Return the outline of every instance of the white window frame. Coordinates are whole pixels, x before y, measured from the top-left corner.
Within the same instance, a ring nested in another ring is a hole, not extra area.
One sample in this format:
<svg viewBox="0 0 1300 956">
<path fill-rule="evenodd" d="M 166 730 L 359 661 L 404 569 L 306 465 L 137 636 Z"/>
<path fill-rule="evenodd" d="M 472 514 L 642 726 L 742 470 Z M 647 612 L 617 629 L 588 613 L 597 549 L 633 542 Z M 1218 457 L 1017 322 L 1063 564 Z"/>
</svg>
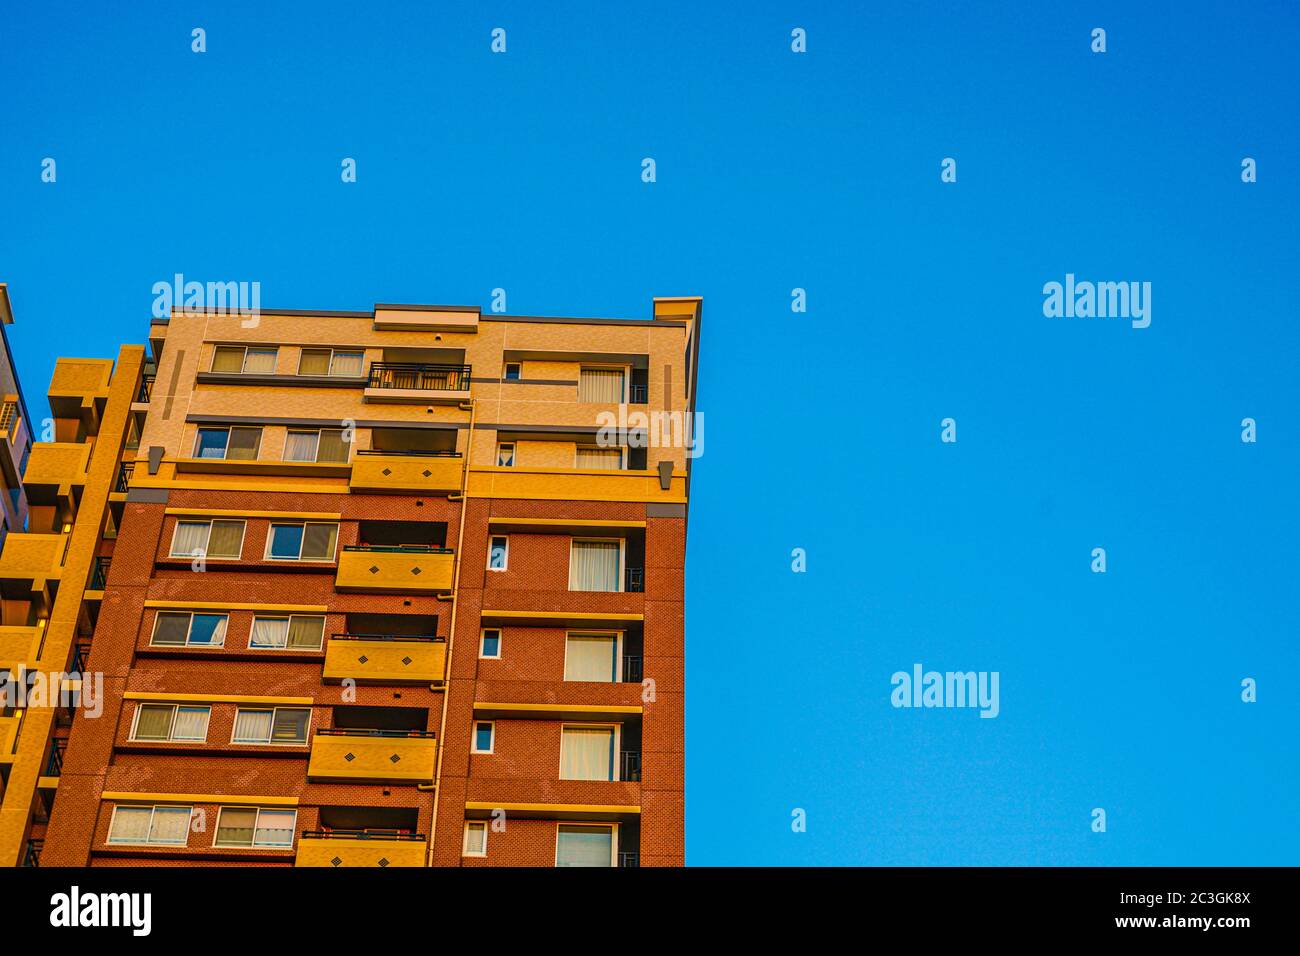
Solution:
<svg viewBox="0 0 1300 956">
<path fill-rule="evenodd" d="M 570 637 L 599 637 L 604 638 L 613 637 L 615 641 L 616 652 L 615 679 L 609 683 L 620 684 L 624 665 L 624 642 L 625 632 L 617 630 L 565 630 L 565 650 L 562 674 L 567 674 L 568 646 Z M 569 681 L 566 677 L 563 682 L 572 683 L 603 683 L 605 682 Z"/>
<path fill-rule="evenodd" d="M 183 609 L 158 608 L 155 614 L 155 620 L 150 639 L 149 647 L 176 648 L 182 647 L 215 648 L 225 647 L 225 639 L 229 631 L 229 612 L 188 611 Z M 203 614 L 207 616 L 216 616 L 225 618 L 226 625 L 220 642 L 191 642 L 193 619 L 196 614 Z M 156 638 L 160 622 L 164 615 L 178 615 L 185 614 L 189 619 L 187 626 L 185 641 L 181 644 L 163 643 L 157 643 Z"/>
<path fill-rule="evenodd" d="M 587 536 L 572 536 L 569 550 L 568 587 L 571 593 L 621 593 L 625 591 L 626 581 L 626 561 L 627 543 L 625 538 L 618 538 Z M 616 589 L 612 592 L 588 591 L 576 591 L 572 590 L 573 561 L 574 545 L 581 542 L 608 543 L 612 541 L 616 542 L 618 546 L 618 568 L 616 580 Z"/>
<path fill-rule="evenodd" d="M 482 628 L 480 634 L 479 658 L 487 660 L 498 660 L 502 658 L 503 633 L 501 628 Z M 486 637 L 489 632 L 495 632 L 497 636 L 497 653 L 493 655 L 486 654 L 484 649 Z"/>
<path fill-rule="evenodd" d="M 321 346 L 305 346 L 300 348 L 298 368 L 296 374 L 300 376 L 312 373 L 304 373 L 300 370 L 304 353 L 309 351 L 316 352 L 329 352 L 329 370 L 324 374 L 331 377 L 355 377 L 353 376 L 337 376 L 333 369 L 336 355 L 341 353 L 348 354 L 359 354 L 361 358 L 361 364 L 364 374 L 366 353 L 364 348 L 337 348 Z"/>
<path fill-rule="evenodd" d="M 509 560 L 509 535 L 489 535 L 489 547 L 487 550 L 487 570 L 494 572 L 502 572 L 508 570 Z M 499 539 L 505 542 L 504 555 L 504 562 L 501 567 L 492 567 L 492 554 L 494 546 L 494 542 Z"/>
<path fill-rule="evenodd" d="M 487 856 L 489 826 L 487 821 L 466 820 L 463 836 L 462 851 L 462 857 L 486 858 Z M 471 829 L 480 827 L 483 829 L 482 850 L 478 852 L 474 852 L 469 849 L 469 837 Z"/>
<path fill-rule="evenodd" d="M 324 647 L 325 625 L 327 621 L 327 615 L 320 613 L 282 613 L 268 612 L 263 614 L 254 613 L 250 625 L 247 646 L 251 651 L 262 652 L 288 651 L 293 652 L 312 653 L 321 651 Z M 290 647 L 287 643 L 288 636 L 292 629 L 293 620 L 300 617 L 307 618 L 316 618 L 322 620 L 321 641 L 319 645 L 313 648 Z M 286 645 L 282 646 L 256 645 L 252 643 L 256 630 L 256 624 L 259 618 L 274 620 L 286 620 L 287 626 L 285 634 L 286 638 Z"/>
<path fill-rule="evenodd" d="M 272 352 L 275 356 L 275 364 L 278 364 L 279 346 L 267 346 L 261 345 L 241 346 L 221 344 L 216 344 L 213 349 L 212 357 L 208 370 L 220 374 L 276 374 L 274 373 L 246 373 L 247 357 L 249 351 Z M 238 373 L 232 372 L 221 372 L 214 369 L 218 351 L 224 349 L 237 349 L 242 349 L 241 369 Z"/>
<path fill-rule="evenodd" d="M 286 563 L 332 563 L 338 555 L 339 522 L 326 521 L 285 521 L 272 519 L 268 525 L 264 556 L 264 560 Z M 305 534 L 306 528 L 311 525 L 320 525 L 331 526 L 335 528 L 335 532 L 332 552 L 328 558 L 302 558 L 302 548 L 305 543 Z M 293 558 L 275 557 L 271 555 L 275 527 L 300 527 L 304 530 L 299 546 L 298 556 Z"/>
<path fill-rule="evenodd" d="M 609 781 L 584 779 L 580 782 L 619 782 L 621 778 L 621 733 L 622 725 L 618 723 L 600 722 L 579 722 L 567 721 L 561 723 L 561 740 L 560 757 L 557 767 L 557 780 L 573 779 L 558 776 L 562 772 L 563 756 L 563 737 L 565 729 L 597 729 L 613 731 L 613 750 L 611 762 L 611 777 Z"/>
<path fill-rule="evenodd" d="M 191 457 L 196 460 L 217 461 L 255 461 L 260 460 L 261 443 L 264 435 L 264 427 L 254 425 L 213 426 L 200 425 L 195 428 L 193 449 Z M 256 453 L 251 459 L 232 459 L 228 458 L 230 435 L 234 428 L 258 431 Z M 223 431 L 226 435 L 226 442 L 220 458 L 200 458 L 200 443 L 202 431 Z"/>
<path fill-rule="evenodd" d="M 256 705 L 236 706 L 235 717 L 232 723 L 231 744 L 250 746 L 302 747 L 308 745 L 311 739 L 311 729 L 313 720 L 312 707 L 308 705 L 286 705 L 282 706 L 270 705 L 260 706 Z M 238 719 L 240 711 L 265 711 L 270 710 L 272 714 L 268 740 L 261 741 L 238 740 L 235 736 L 238 724 Z M 281 710 L 308 711 L 308 719 L 304 729 L 304 737 L 302 741 L 275 741 L 273 738 L 276 715 Z"/>
<path fill-rule="evenodd" d="M 473 720 L 473 726 L 471 744 L 471 753 L 483 755 L 492 755 L 495 751 L 495 720 Z M 491 728 L 490 732 L 489 749 L 485 750 L 478 749 L 478 730 L 480 726 L 486 724 Z"/>
<path fill-rule="evenodd" d="M 177 553 L 175 549 L 177 535 L 182 524 L 206 524 L 209 532 L 205 535 L 202 559 L 206 561 L 212 560 L 221 561 L 238 561 L 242 559 L 242 552 L 247 530 L 247 523 L 246 519 L 220 518 L 214 519 L 190 518 L 182 516 L 176 521 L 173 531 L 173 537 L 168 557 L 191 559 L 195 557 L 192 553 Z M 238 521 L 241 526 L 239 553 L 235 556 L 209 556 L 208 547 L 213 520 L 232 521 Z"/>
<path fill-rule="evenodd" d="M 263 849 L 292 850 L 296 842 L 297 830 L 297 808 L 244 806 L 238 805 L 223 805 L 219 807 L 217 825 L 213 832 L 213 847 L 228 848 Z M 250 844 L 224 842 L 218 842 L 222 816 L 227 809 L 234 810 L 254 810 L 255 815 Z M 292 813 L 294 817 L 289 844 L 272 843 L 268 844 L 257 843 L 257 836 L 261 814 L 264 810 L 269 812 Z"/>
<path fill-rule="evenodd" d="M 558 867 L 558 855 L 560 830 L 565 827 L 584 827 L 588 828 L 603 827 L 611 829 L 611 868 L 617 868 L 620 837 L 619 823 L 604 823 L 597 821 L 557 821 L 556 827 L 554 865 Z"/>
<path fill-rule="evenodd" d="M 128 740 L 135 742 L 160 743 L 165 742 L 206 743 L 207 735 L 210 725 L 211 709 L 210 705 L 187 704 L 172 704 L 156 701 L 141 701 L 136 705 Z M 137 732 L 139 717 L 145 707 L 169 707 L 172 715 L 169 723 L 168 736 L 164 738 L 137 738 Z M 178 710 L 181 706 L 193 709 L 204 709 L 209 716 L 204 726 L 204 736 L 200 738 L 174 738 L 174 731 L 175 719 Z"/>
<path fill-rule="evenodd" d="M 496 467 L 515 467 L 517 464 L 517 454 L 518 450 L 516 442 L 502 442 L 498 441 L 497 447 Z M 501 465 L 502 449 L 509 447 L 510 451 L 510 465 Z"/>
<path fill-rule="evenodd" d="M 522 377 L 522 362 L 505 362 L 503 370 L 503 381 L 519 381 Z M 510 370 L 513 366 L 517 370 L 517 374 L 512 378 L 510 375 Z"/>
<path fill-rule="evenodd" d="M 117 815 L 119 809 L 139 810 L 146 808 L 140 805 L 124 804 L 115 804 L 106 836 L 105 841 L 108 845 L 122 846 L 157 846 L 188 847 L 190 828 L 193 818 L 193 806 L 164 804 L 147 806 L 150 811 L 150 821 L 148 830 L 152 830 L 152 824 L 155 812 L 159 810 L 187 810 L 190 816 L 186 826 L 186 840 L 180 843 L 160 841 L 152 841 L 147 838 L 143 841 L 123 840 L 113 840 L 112 835 Z"/>
</svg>

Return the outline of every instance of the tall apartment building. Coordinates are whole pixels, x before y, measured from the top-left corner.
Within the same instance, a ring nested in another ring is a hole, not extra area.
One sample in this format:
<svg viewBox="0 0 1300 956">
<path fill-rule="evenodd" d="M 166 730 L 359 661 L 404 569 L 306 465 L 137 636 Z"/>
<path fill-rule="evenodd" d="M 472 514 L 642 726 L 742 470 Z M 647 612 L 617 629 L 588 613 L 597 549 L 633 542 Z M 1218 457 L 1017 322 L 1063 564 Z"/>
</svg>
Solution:
<svg viewBox="0 0 1300 956">
<path fill-rule="evenodd" d="M 6 482 L 6 529 L 0 562 L 0 866 L 38 865 L 59 786 L 62 762 L 83 690 L 79 677 L 104 598 L 104 573 L 111 556 L 125 495 L 123 459 L 133 459 L 132 437 L 138 438 L 144 405 L 137 402 L 144 372 L 144 349 L 127 345 L 116 360 L 58 360 L 49 392 L 51 418 L 32 427 L 8 359 L 0 375 L 5 393 L 0 463 Z M 0 301 L 6 323 L 12 319 L 6 292 L 0 285 Z M 21 486 L 12 484 L 11 470 L 24 464 Z M 31 443 L 31 432 L 53 440 Z M 88 704 L 98 686 L 92 684 L 86 695 Z"/>
<path fill-rule="evenodd" d="M 80 399 L 77 434 L 94 443 L 84 483 L 26 484 L 65 513 L 77 507 L 63 580 L 82 580 L 79 563 L 112 552 L 103 589 L 80 592 L 78 628 L 89 628 L 86 671 L 103 675 L 101 713 L 72 715 L 57 779 L 42 778 L 53 808 L 45 827 L 27 820 L 19 839 L 42 842 L 43 865 L 473 866 L 678 865 L 683 863 L 684 558 L 690 457 L 678 428 L 644 428 L 640 414 L 661 413 L 654 425 L 677 425 L 694 414 L 701 300 L 662 297 L 644 321 L 482 315 L 477 308 L 381 305 L 368 312 L 264 312 L 257 319 L 179 311 L 151 326 L 152 380 L 141 349 L 127 349 Z"/>
</svg>

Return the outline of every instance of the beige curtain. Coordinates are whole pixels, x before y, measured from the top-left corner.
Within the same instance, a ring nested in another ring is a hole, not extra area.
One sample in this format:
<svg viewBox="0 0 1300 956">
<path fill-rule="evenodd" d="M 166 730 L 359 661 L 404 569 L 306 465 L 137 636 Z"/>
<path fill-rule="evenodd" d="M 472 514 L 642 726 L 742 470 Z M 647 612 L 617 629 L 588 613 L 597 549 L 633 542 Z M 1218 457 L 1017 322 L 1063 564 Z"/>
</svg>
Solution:
<svg viewBox="0 0 1300 956">
<path fill-rule="evenodd" d="M 564 728 L 562 732 L 561 765 L 560 778 L 568 780 L 598 780 L 607 781 L 613 779 L 613 749 L 614 733 L 612 729 L 600 728 Z"/>
<path fill-rule="evenodd" d="M 281 648 L 286 646 L 289 619 L 278 618 L 255 617 L 250 642 L 251 646 L 261 648 Z"/>
<path fill-rule="evenodd" d="M 241 460 L 257 460 L 261 434 L 261 428 L 249 428 L 233 427 L 230 432 L 226 453 L 226 459 Z"/>
<path fill-rule="evenodd" d="M 152 807 L 132 807 L 118 806 L 114 813 L 108 842 L 139 843 L 148 842 L 152 812 Z"/>
<path fill-rule="evenodd" d="M 249 349 L 246 354 L 243 369 L 245 373 L 271 374 L 276 371 L 276 364 L 277 352 L 273 349 Z"/>
<path fill-rule="evenodd" d="M 347 462 L 349 458 L 348 445 L 343 441 L 343 430 L 322 430 L 320 434 L 316 460 L 322 462 Z"/>
<path fill-rule="evenodd" d="M 160 705 L 140 704 L 133 740 L 167 740 L 171 735 L 173 715 L 175 707 L 167 705 Z"/>
<path fill-rule="evenodd" d="M 155 807 L 149 837 L 149 843 L 156 843 L 182 845 L 187 843 L 192 808 Z"/>
<path fill-rule="evenodd" d="M 613 829 L 609 827 L 571 826 L 560 826 L 558 833 L 556 867 L 611 867 L 613 852 Z"/>
<path fill-rule="evenodd" d="M 580 369 L 578 401 L 586 403 L 617 404 L 623 402 L 623 390 L 624 372 L 618 369 Z"/>
<path fill-rule="evenodd" d="M 576 453 L 576 459 L 575 468 L 618 470 L 622 468 L 622 450 L 618 448 L 601 448 L 578 446 Z"/>
<path fill-rule="evenodd" d="M 205 552 L 210 526 L 209 522 L 195 522 L 179 521 L 175 530 L 171 552 L 172 556 L 192 557 L 196 552 L 201 553 Z"/>
<path fill-rule="evenodd" d="M 330 374 L 335 376 L 358 377 L 362 375 L 363 371 L 364 352 L 334 352 Z"/>
<path fill-rule="evenodd" d="M 262 846 L 291 846 L 293 842 L 294 829 L 296 818 L 296 811 L 262 810 L 258 813 L 257 825 L 253 845 Z"/>
<path fill-rule="evenodd" d="M 237 711 L 233 740 L 240 743 L 264 743 L 270 741 L 273 711 L 251 710 L 242 710 Z"/>
<path fill-rule="evenodd" d="M 319 433 L 314 431 L 289 431 L 287 434 L 285 448 L 283 455 L 283 461 L 311 462 L 316 460 Z"/>
<path fill-rule="evenodd" d="M 334 557 L 335 544 L 337 533 L 337 525 L 329 524 L 307 524 L 304 533 L 301 560 L 330 560 Z"/>
<path fill-rule="evenodd" d="M 244 521 L 214 520 L 211 524 L 211 533 L 208 540 L 207 557 L 235 558 L 240 557 L 244 527 Z"/>
<path fill-rule="evenodd" d="M 604 682 L 617 682 L 617 638 L 613 636 L 570 635 L 567 639 L 565 681 Z"/>
<path fill-rule="evenodd" d="M 331 354 L 329 350 L 304 349 L 301 353 L 298 374 L 303 375 L 329 375 Z"/>
<path fill-rule="evenodd" d="M 240 347 L 217 347 L 214 352 L 211 370 L 215 372 L 237 373 L 242 371 L 244 359 L 244 349 Z"/>
<path fill-rule="evenodd" d="M 206 707 L 178 707 L 170 739 L 179 740 L 206 741 L 207 732 L 210 710 Z"/>
<path fill-rule="evenodd" d="M 225 845 L 236 845 L 247 846 L 252 845 L 258 812 L 254 809 L 234 808 L 222 808 L 215 843 Z"/>
<path fill-rule="evenodd" d="M 322 646 L 324 621 L 324 617 L 300 616 L 292 616 L 288 636 L 288 647 L 294 649 L 318 649 Z"/>
<path fill-rule="evenodd" d="M 619 566 L 620 544 L 615 541 L 573 541 L 571 553 L 569 591 L 603 591 L 610 592 L 619 590 Z"/>
</svg>

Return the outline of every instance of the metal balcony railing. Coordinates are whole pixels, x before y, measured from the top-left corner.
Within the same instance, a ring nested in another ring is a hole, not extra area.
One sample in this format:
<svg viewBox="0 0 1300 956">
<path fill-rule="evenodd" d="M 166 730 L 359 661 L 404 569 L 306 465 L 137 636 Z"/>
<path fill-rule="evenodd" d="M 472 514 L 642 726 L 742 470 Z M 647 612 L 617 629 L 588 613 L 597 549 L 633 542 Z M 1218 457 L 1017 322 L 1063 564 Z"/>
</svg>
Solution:
<svg viewBox="0 0 1300 956">
<path fill-rule="evenodd" d="M 331 634 L 331 640 L 358 641 L 419 642 L 423 643 L 446 642 L 446 637 L 427 635 L 400 635 L 351 632 Z"/>
<path fill-rule="evenodd" d="M 627 567 L 625 570 L 625 585 L 624 590 L 627 592 L 639 593 L 644 591 L 644 569 L 639 567 Z"/>
<path fill-rule="evenodd" d="M 110 558 L 106 556 L 98 556 L 94 558 L 89 585 L 89 590 L 105 590 L 106 584 L 111 562 Z"/>
<path fill-rule="evenodd" d="M 22 866 L 36 868 L 40 866 L 40 858 L 43 848 L 44 841 L 41 839 L 29 839 L 27 842 Z"/>
<path fill-rule="evenodd" d="M 648 386 L 633 384 L 629 386 L 629 404 L 648 404 Z"/>
<path fill-rule="evenodd" d="M 425 834 L 403 830 L 369 829 L 359 830 L 337 829 L 328 829 L 324 830 L 306 830 L 301 833 L 303 839 L 342 839 L 419 842 L 427 839 Z"/>
<path fill-rule="evenodd" d="M 149 403 L 151 399 L 152 388 L 156 377 L 155 375 L 144 375 L 141 380 L 140 386 L 136 398 L 136 402 L 141 403 Z"/>
<path fill-rule="evenodd" d="M 642 671 L 642 656 L 625 655 L 623 659 L 622 678 L 622 682 L 633 683 L 639 683 L 643 680 Z"/>
<path fill-rule="evenodd" d="M 66 740 L 60 739 L 56 739 L 52 741 L 50 754 L 46 766 L 44 775 L 52 777 L 61 776 L 63 758 L 67 744 Z"/>
<path fill-rule="evenodd" d="M 471 365 L 428 365 L 409 363 L 397 363 L 379 362 L 370 365 L 367 387 L 376 388 L 440 391 L 462 391 L 470 388 Z"/>
<path fill-rule="evenodd" d="M 461 453 L 457 451 L 427 450 L 400 450 L 378 449 L 361 449 L 356 451 L 356 455 L 397 456 L 422 457 L 461 457 Z"/>
<path fill-rule="evenodd" d="M 129 490 L 129 484 L 134 468 L 134 462 L 122 462 L 120 464 L 114 488 L 114 492 L 125 493 Z"/>
<path fill-rule="evenodd" d="M 90 651 L 90 644 L 87 642 L 79 642 L 74 645 L 72 660 L 72 666 L 74 671 L 79 674 L 85 674 L 87 670 L 87 664 Z"/>
<path fill-rule="evenodd" d="M 377 545 L 360 544 L 356 545 L 347 545 L 343 546 L 343 551 L 360 551 L 398 553 L 454 553 L 454 549 L 430 545 Z"/>
<path fill-rule="evenodd" d="M 436 738 L 436 732 L 430 731 L 404 730 L 392 730 L 353 728 L 318 728 L 315 733 L 319 736 L 352 736 L 398 738 Z"/>
<path fill-rule="evenodd" d="M 618 864 L 620 868 L 639 868 L 639 852 L 635 851 L 620 851 L 618 854 Z"/>
<path fill-rule="evenodd" d="M 641 778 L 641 751 L 620 751 L 620 758 L 621 762 L 620 769 L 620 780 L 626 781 L 639 782 Z"/>
</svg>

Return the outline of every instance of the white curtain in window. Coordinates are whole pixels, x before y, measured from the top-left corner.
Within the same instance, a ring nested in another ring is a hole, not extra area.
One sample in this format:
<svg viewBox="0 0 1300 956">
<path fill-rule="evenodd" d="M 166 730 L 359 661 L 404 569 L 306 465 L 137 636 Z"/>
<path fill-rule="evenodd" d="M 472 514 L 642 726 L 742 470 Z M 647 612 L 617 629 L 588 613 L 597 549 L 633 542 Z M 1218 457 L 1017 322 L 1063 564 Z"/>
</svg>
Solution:
<svg viewBox="0 0 1300 956">
<path fill-rule="evenodd" d="M 235 724 L 234 737 L 235 742 L 266 742 L 270 740 L 273 715 L 271 711 L 256 711 L 242 710 L 237 713 Z"/>
<path fill-rule="evenodd" d="M 276 360 L 277 354 L 275 350 L 261 350 L 249 349 L 246 354 L 243 371 L 249 373 L 269 374 L 276 372 Z"/>
<path fill-rule="evenodd" d="M 556 867 L 612 867 L 613 841 L 613 830 L 609 827 L 560 826 L 558 835 Z"/>
<path fill-rule="evenodd" d="M 562 735 L 561 768 L 560 778 L 568 780 L 612 780 L 614 731 L 606 728 L 563 728 Z"/>
<path fill-rule="evenodd" d="M 250 645 L 256 647 L 286 647 L 289 627 L 289 619 L 280 619 L 256 617 L 254 621 Z"/>
<path fill-rule="evenodd" d="M 565 671 L 565 681 L 606 682 L 616 682 L 617 638 L 610 636 L 570 635 L 567 640 Z"/>
<path fill-rule="evenodd" d="M 569 589 L 576 591 L 619 591 L 619 566 L 620 544 L 616 541 L 574 541 L 572 545 Z"/>
<path fill-rule="evenodd" d="M 358 377 L 362 374 L 364 353 L 356 352 L 335 352 L 333 358 L 330 374 L 337 376 Z"/>
<path fill-rule="evenodd" d="M 624 372 L 618 369 L 580 369 L 579 402 L 589 403 L 616 404 L 623 402 L 623 390 Z"/>
<path fill-rule="evenodd" d="M 470 854 L 483 854 L 485 847 L 486 825 L 479 823 L 467 823 L 465 846 L 465 853 Z"/>
<path fill-rule="evenodd" d="M 182 844 L 187 843 L 191 812 L 191 808 L 160 808 L 155 808 L 149 839 L 149 843 Z"/>
<path fill-rule="evenodd" d="M 205 550 L 209 531 L 209 524 L 205 522 L 186 522 L 182 521 L 177 524 L 172 550 L 173 555 L 189 557 L 193 555 L 196 551 L 201 552 Z"/>
<path fill-rule="evenodd" d="M 283 811 L 261 810 L 258 815 L 254 844 L 260 846 L 292 846 L 293 837 L 296 815 L 295 811 Z"/>
<path fill-rule="evenodd" d="M 319 436 L 318 432 L 308 432 L 290 431 L 287 435 L 283 459 L 287 461 L 310 462 L 316 460 L 317 445 Z"/>
<path fill-rule="evenodd" d="M 620 470 L 622 466 L 622 453 L 620 448 L 599 448 L 578 446 L 577 450 L 575 468 L 592 469 Z"/>
<path fill-rule="evenodd" d="M 152 813 L 152 807 L 124 807 L 118 806 L 115 811 L 109 836 L 109 842 L 121 842 L 142 843 L 147 841 Z"/>
<path fill-rule="evenodd" d="M 202 741 L 206 739 L 209 717 L 209 708 L 203 707 L 180 707 L 177 711 L 172 732 L 172 740 L 191 740 Z"/>
</svg>

